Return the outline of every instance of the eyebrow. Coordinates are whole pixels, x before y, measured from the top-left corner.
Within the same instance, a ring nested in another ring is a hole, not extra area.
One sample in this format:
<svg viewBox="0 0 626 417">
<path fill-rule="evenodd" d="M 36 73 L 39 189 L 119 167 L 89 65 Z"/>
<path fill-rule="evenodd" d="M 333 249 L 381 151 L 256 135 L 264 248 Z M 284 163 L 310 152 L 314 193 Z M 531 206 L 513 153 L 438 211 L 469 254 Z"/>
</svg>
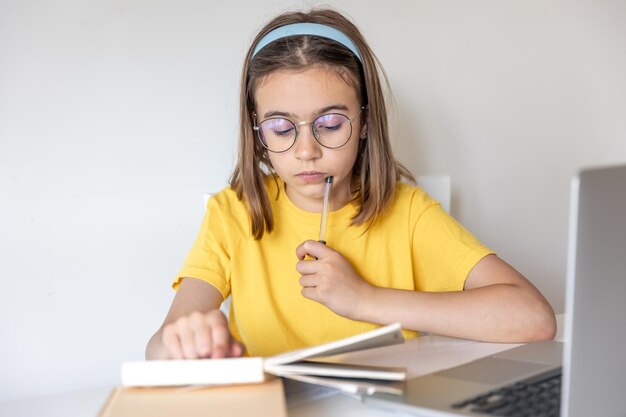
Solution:
<svg viewBox="0 0 626 417">
<path fill-rule="evenodd" d="M 328 112 L 331 110 L 338 110 L 347 111 L 349 110 L 347 106 L 342 104 L 335 104 L 328 106 L 324 107 L 312 113 L 315 116 L 320 115 Z M 295 118 L 296 115 L 292 113 L 275 110 L 271 110 L 264 114 L 264 118 L 274 117 L 275 116 Z"/>
</svg>

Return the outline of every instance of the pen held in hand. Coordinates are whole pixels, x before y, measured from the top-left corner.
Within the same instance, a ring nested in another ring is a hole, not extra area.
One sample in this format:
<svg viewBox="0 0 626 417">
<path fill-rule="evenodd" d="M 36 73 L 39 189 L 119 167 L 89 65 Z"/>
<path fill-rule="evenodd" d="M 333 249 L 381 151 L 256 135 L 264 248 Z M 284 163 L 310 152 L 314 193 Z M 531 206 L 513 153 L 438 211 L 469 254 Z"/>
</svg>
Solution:
<svg viewBox="0 0 626 417">
<path fill-rule="evenodd" d="M 329 208 L 330 194 L 332 186 L 333 180 L 333 176 L 330 176 L 325 179 L 325 183 L 324 200 L 322 211 L 320 227 L 319 242 L 326 244 L 324 237 L 326 221 L 328 214 Z M 304 259 L 307 260 L 315 260 L 318 258 L 306 255 Z"/>
<path fill-rule="evenodd" d="M 324 237 L 326 222 L 329 210 L 329 204 L 330 196 L 333 180 L 333 176 L 328 176 L 325 180 L 325 186 L 323 206 L 321 220 L 319 238 L 319 242 L 326 244 Z"/>
</svg>

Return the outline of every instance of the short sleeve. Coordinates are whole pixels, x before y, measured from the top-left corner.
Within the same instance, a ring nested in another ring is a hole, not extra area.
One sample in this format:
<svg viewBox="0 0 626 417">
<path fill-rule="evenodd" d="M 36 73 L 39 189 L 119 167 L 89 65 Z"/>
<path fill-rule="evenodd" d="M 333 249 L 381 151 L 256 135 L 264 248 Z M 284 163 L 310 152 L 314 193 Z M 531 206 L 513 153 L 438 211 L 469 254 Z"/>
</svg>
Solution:
<svg viewBox="0 0 626 417">
<path fill-rule="evenodd" d="M 484 257 L 494 252 L 479 241 L 455 219 L 444 210 L 438 203 L 433 203 L 421 212 L 415 220 L 413 231 L 412 242 L 413 263 L 415 284 L 417 290 L 430 292 L 453 291 L 463 290 L 466 278 L 473 267 Z"/>
<path fill-rule="evenodd" d="M 229 217 L 224 215 L 224 209 L 220 207 L 218 194 L 209 199 L 204 217 L 197 237 L 174 281 L 172 287 L 176 290 L 184 278 L 188 277 L 201 279 L 212 285 L 226 298 L 230 293 L 230 258 L 228 249 L 227 222 Z"/>
</svg>

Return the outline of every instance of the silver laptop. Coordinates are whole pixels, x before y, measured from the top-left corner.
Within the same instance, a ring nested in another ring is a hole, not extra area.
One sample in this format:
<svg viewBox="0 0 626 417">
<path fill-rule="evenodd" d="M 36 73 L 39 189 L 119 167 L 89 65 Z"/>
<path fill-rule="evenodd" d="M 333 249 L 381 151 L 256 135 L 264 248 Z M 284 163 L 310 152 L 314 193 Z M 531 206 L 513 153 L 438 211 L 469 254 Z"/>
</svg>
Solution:
<svg viewBox="0 0 626 417">
<path fill-rule="evenodd" d="M 401 396 L 378 393 L 363 399 L 368 404 L 424 416 L 484 416 L 488 415 L 511 416 L 519 415 L 577 417 L 601 416 L 605 417 L 626 416 L 626 282 L 626 165 L 582 170 L 572 181 L 567 274 L 565 344 L 555 341 L 532 343 L 454 368 L 407 381 L 405 394 Z M 519 394 L 519 403 L 509 403 L 507 398 Z"/>
</svg>

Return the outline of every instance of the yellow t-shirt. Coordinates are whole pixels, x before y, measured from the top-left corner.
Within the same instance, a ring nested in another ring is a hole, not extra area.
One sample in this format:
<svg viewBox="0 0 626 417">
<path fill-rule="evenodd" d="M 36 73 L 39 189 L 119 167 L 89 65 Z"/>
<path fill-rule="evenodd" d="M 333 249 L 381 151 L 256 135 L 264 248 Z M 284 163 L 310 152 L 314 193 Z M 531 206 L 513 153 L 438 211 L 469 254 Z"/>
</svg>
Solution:
<svg viewBox="0 0 626 417">
<path fill-rule="evenodd" d="M 321 214 L 303 211 L 294 205 L 286 195 L 283 182 L 279 179 L 277 188 L 273 179 L 267 179 L 266 184 L 275 222 L 273 231 L 256 240 L 252 237 L 249 217 L 245 204 L 237 199 L 235 192 L 227 188 L 214 195 L 209 201 L 200 232 L 173 285 L 176 290 L 183 277 L 199 278 L 216 287 L 224 297 L 232 295 L 229 325 L 234 337 L 244 343 L 251 356 L 268 356 L 357 334 L 380 327 L 375 324 L 350 320 L 336 314 L 326 307 L 301 295 L 300 276 L 295 267 L 297 260 L 295 248 L 307 239 L 318 240 Z M 389 210 L 369 230 L 364 226 L 348 226 L 356 208 L 351 203 L 329 214 L 325 235 L 327 245 L 342 254 L 365 280 L 376 286 L 429 292 L 462 291 L 467 275 L 479 260 L 491 252 L 476 239 L 421 189 L 405 184 L 399 184 L 394 200 Z M 403 331 L 406 338 L 414 337 L 417 332 Z"/>
</svg>

